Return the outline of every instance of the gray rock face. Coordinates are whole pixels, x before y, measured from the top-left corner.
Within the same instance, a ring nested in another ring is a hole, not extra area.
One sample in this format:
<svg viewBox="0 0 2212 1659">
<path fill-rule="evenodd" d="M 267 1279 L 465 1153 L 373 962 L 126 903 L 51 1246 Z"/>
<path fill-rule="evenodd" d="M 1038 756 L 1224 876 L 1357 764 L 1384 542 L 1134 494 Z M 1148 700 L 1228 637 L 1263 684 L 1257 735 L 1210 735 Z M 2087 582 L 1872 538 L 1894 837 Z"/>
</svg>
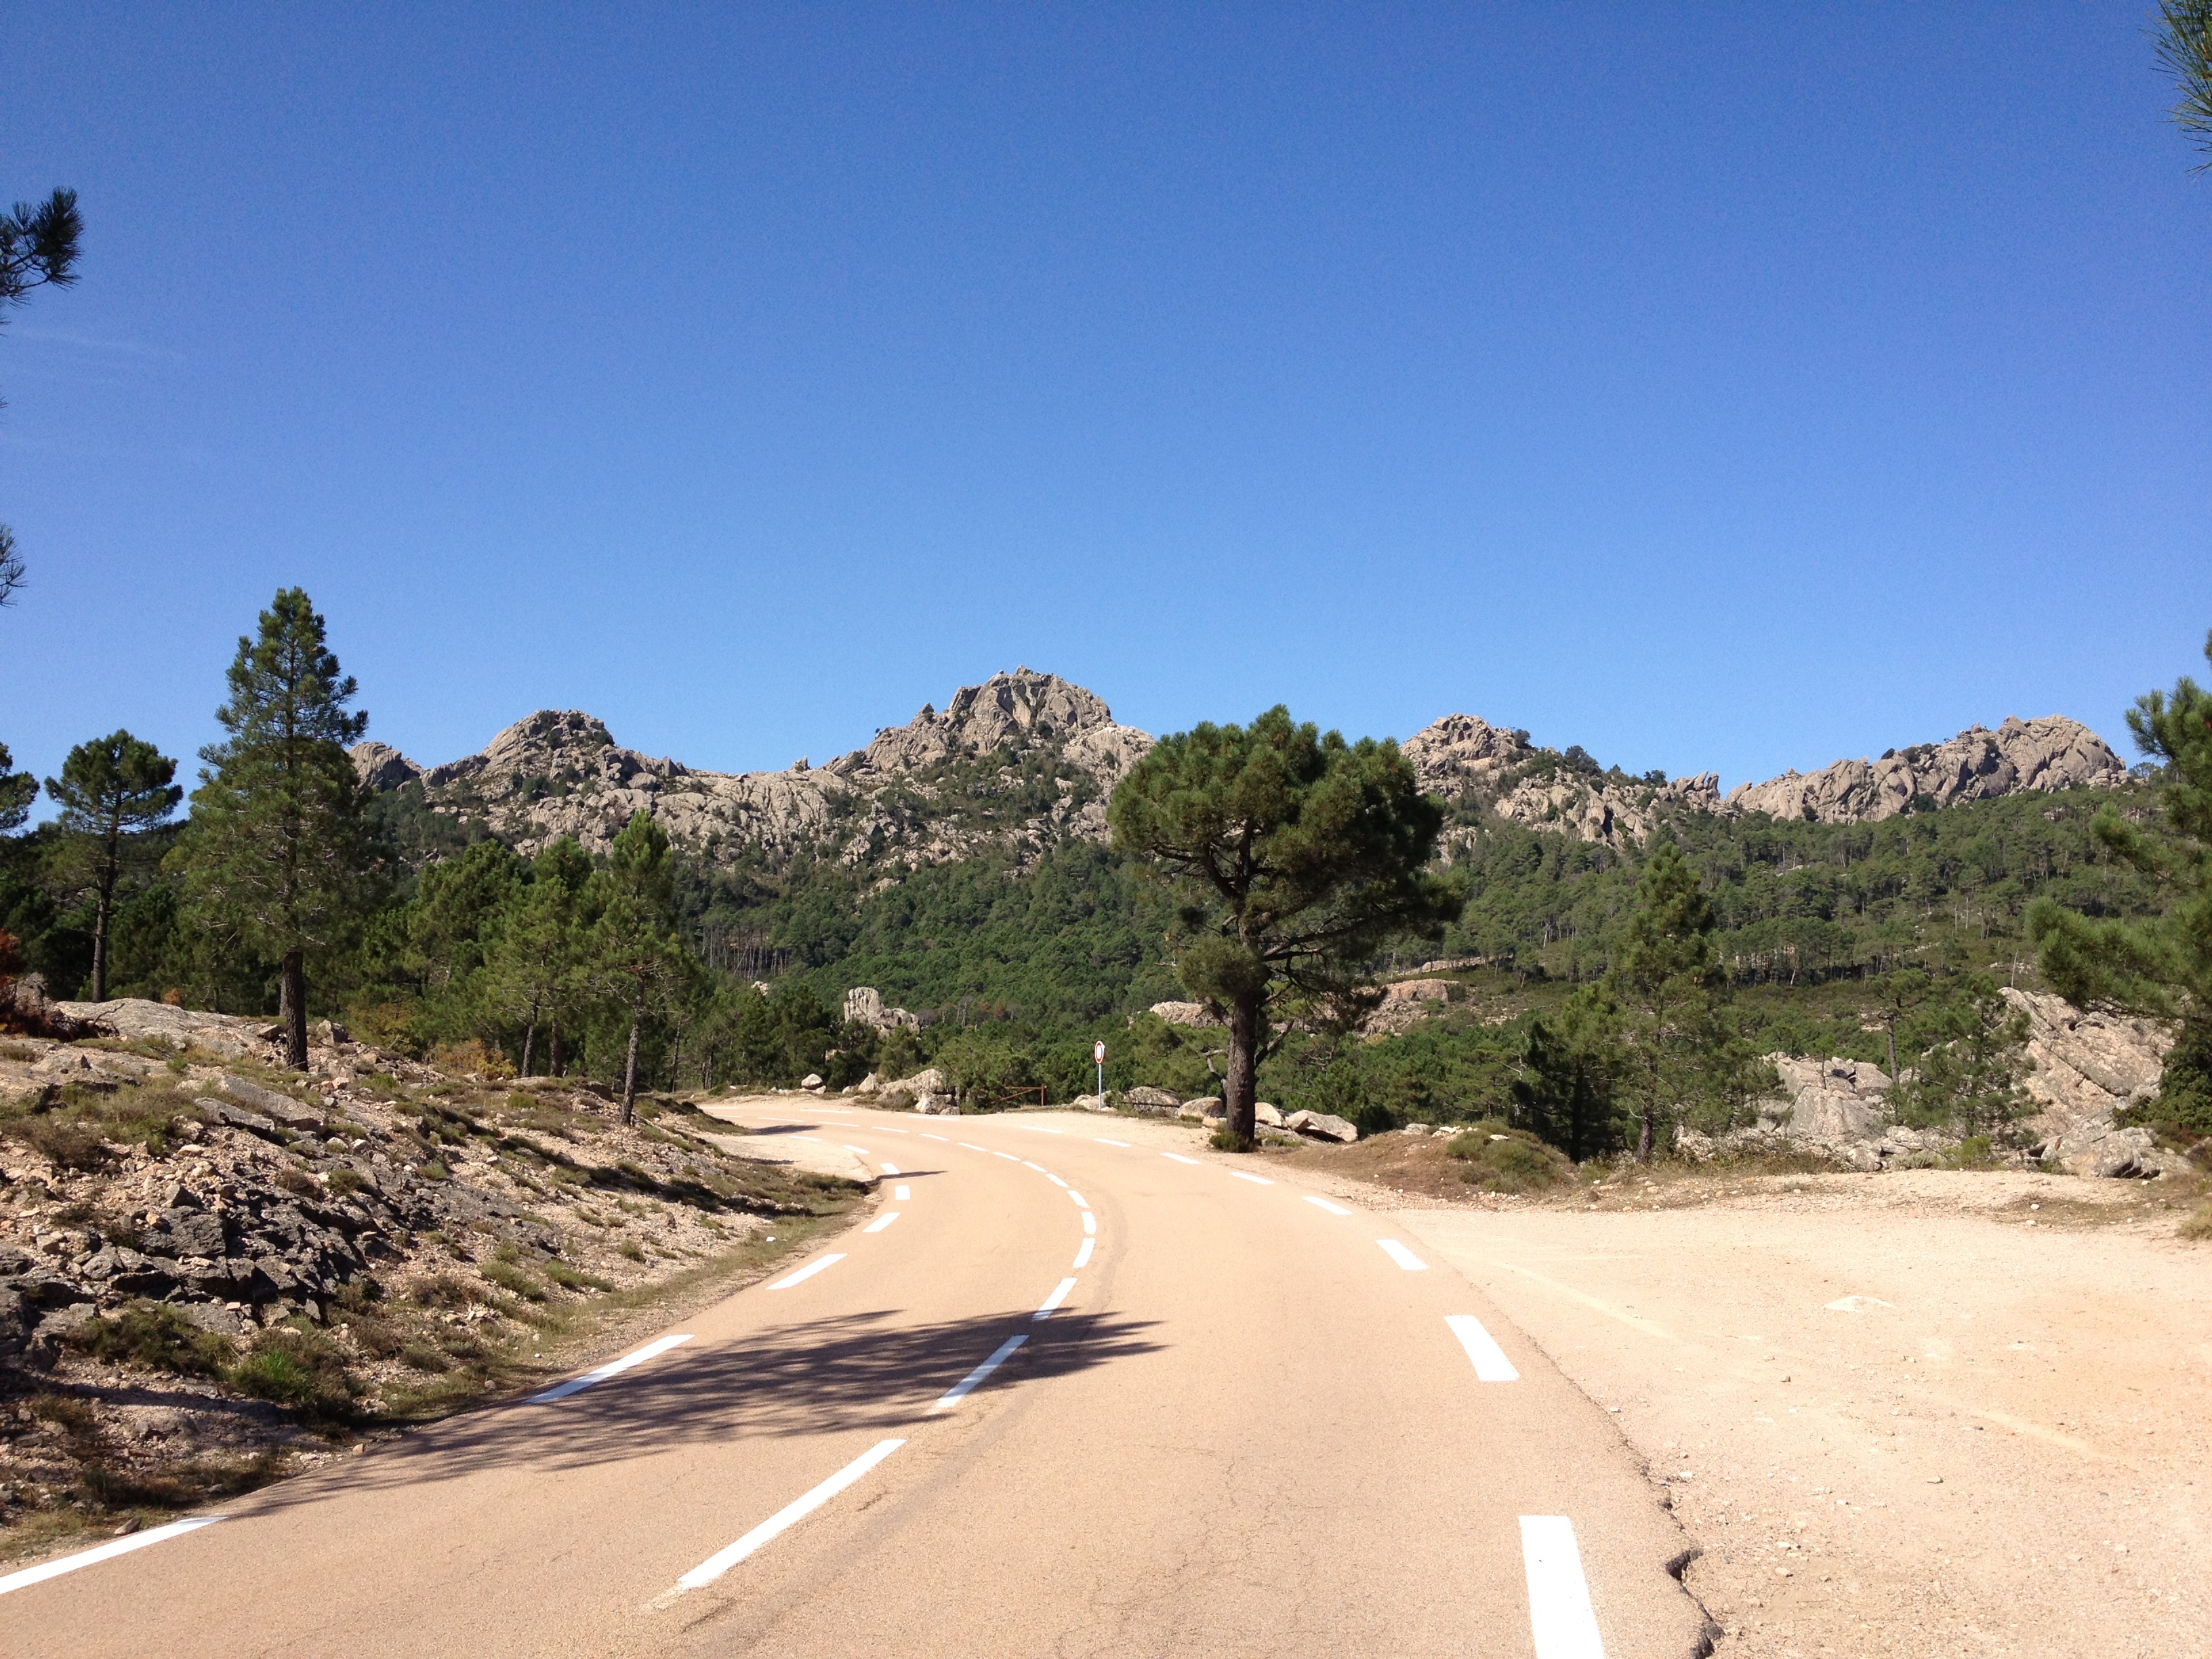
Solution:
<svg viewBox="0 0 2212 1659">
<path fill-rule="evenodd" d="M 1533 746 L 1525 732 L 1500 729 L 1472 716 L 1454 714 L 1425 728 L 1402 745 L 1426 789 L 1455 799 L 1474 798 L 1506 821 L 1614 845 L 1643 840 L 1672 811 L 1737 815 L 1759 811 L 1779 817 L 1833 823 L 1879 821 L 1919 804 L 1937 807 L 2012 794 L 2117 785 L 2125 780 L 2126 766 L 2103 740 L 2078 722 L 2057 714 L 2028 720 L 2008 717 L 1994 732 L 1976 726 L 1942 743 L 1889 751 L 1878 760 L 1840 760 L 1810 775 L 1789 772 L 1762 782 L 1741 784 L 1723 799 L 1711 772 L 1656 782 L 1571 769 L 1559 763 L 1559 751 Z"/>
<path fill-rule="evenodd" d="M 422 769 L 394 748 L 381 743 L 371 741 L 359 744 L 349 751 L 361 784 L 374 793 L 384 793 L 401 787 L 422 775 Z"/>
<path fill-rule="evenodd" d="M 2154 1097 L 2172 1036 L 2147 1022 L 2083 1011 L 2054 995 L 2034 994 L 2007 987 L 2002 994 L 2011 1006 L 2027 1014 L 2031 1030 L 2026 1052 L 2035 1065 L 2024 1086 L 2041 1108 L 2033 1126 L 2042 1137 L 2041 1156 L 2075 1173 L 2135 1176 L 2157 1173 L 2164 1164 L 2149 1130 L 2118 1128 L 2114 1114 Z"/>
<path fill-rule="evenodd" d="M 1168 1091 L 1148 1085 L 1138 1085 L 1122 1092 L 1120 1102 L 1125 1108 L 1156 1115 L 1176 1115 L 1180 1112 L 1182 1103 L 1179 1097 Z"/>
<path fill-rule="evenodd" d="M 868 745 L 816 769 L 802 763 L 785 771 L 734 775 L 701 771 L 618 746 L 602 721 L 578 711 L 540 711 L 501 732 L 482 752 L 418 773 L 432 810 L 474 817 L 527 855 L 563 834 L 600 853 L 635 811 L 654 816 L 676 843 L 696 851 L 760 849 L 781 859 L 810 844 L 830 843 L 848 864 L 886 863 L 911 869 L 1002 847 L 1024 854 L 1064 836 L 1103 841 L 1105 795 L 1152 744 L 1147 734 L 1115 723 L 1104 702 L 1079 686 L 1024 668 L 959 690 L 943 714 L 927 707 L 908 725 L 881 731 Z M 927 807 L 946 787 L 938 773 L 1004 750 L 1017 763 L 1042 750 L 1052 753 L 1085 788 L 1063 781 L 1060 802 L 1026 823 L 975 828 L 931 818 Z M 407 781 L 411 775 L 366 744 L 352 752 L 361 775 Z"/>
<path fill-rule="evenodd" d="M 2075 720 L 2054 715 L 2026 721 L 2008 717 L 1995 732 L 1976 726 L 1943 743 L 1890 751 L 1876 761 L 1840 760 L 1809 775 L 1790 773 L 1759 784 L 1741 784 L 1727 797 L 1728 810 L 1832 823 L 1875 821 L 1893 816 L 1921 799 L 1938 807 L 2021 793 L 2045 793 L 2081 787 L 2112 787 L 2125 780 L 2126 766 L 2101 738 Z"/>
<path fill-rule="evenodd" d="M 1291 1113 L 1284 1121 L 1285 1127 L 1300 1134 L 1345 1143 L 1356 1142 L 1358 1137 L 1356 1127 L 1341 1117 L 1305 1110 Z"/>
<path fill-rule="evenodd" d="M 265 1058 L 283 1035 L 281 1028 L 266 1019 L 203 1012 L 145 1000 L 118 999 L 102 1003 L 66 1003 L 55 1006 L 99 1034 L 126 1040 L 161 1042 L 175 1048 L 200 1048 L 228 1060 Z"/>
</svg>

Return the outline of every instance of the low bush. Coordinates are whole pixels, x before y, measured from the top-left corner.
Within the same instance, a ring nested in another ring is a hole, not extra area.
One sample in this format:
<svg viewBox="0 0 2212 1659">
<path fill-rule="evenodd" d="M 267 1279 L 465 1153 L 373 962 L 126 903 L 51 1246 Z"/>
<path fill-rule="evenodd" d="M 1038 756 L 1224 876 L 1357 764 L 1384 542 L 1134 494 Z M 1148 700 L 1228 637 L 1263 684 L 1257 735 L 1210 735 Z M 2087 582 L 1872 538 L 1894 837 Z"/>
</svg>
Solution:
<svg viewBox="0 0 2212 1659">
<path fill-rule="evenodd" d="M 2192 1240 L 2212 1240 L 2212 1201 L 2200 1206 L 2180 1223 L 2178 1231 L 2179 1237 Z"/>
<path fill-rule="evenodd" d="M 97 1315 L 66 1334 L 66 1345 L 94 1358 L 183 1375 L 220 1376 L 233 1358 L 234 1349 L 229 1340 L 197 1327 L 176 1308 L 143 1299 L 129 1304 L 112 1316 Z"/>
<path fill-rule="evenodd" d="M 361 1386 L 345 1363 L 344 1352 L 325 1334 L 291 1327 L 279 1327 L 260 1332 L 244 1357 L 229 1369 L 227 1380 L 240 1391 L 321 1418 L 341 1419 L 349 1414 Z"/>
<path fill-rule="evenodd" d="M 362 1190 L 369 1184 L 360 1171 L 349 1166 L 341 1166 L 331 1171 L 327 1178 L 327 1191 L 335 1197 L 346 1197 Z"/>
<path fill-rule="evenodd" d="M 436 1308 L 458 1309 L 465 1307 L 479 1299 L 471 1287 L 455 1274 L 440 1273 L 422 1276 L 410 1282 L 404 1290 L 407 1298 L 419 1306 Z"/>
<path fill-rule="evenodd" d="M 503 1290 L 530 1301 L 543 1301 L 547 1294 L 543 1281 L 515 1264 L 497 1260 L 480 1264 L 478 1270 L 488 1281 Z"/>
<path fill-rule="evenodd" d="M 1492 1119 L 1475 1123 L 1453 1138 L 1445 1146 L 1447 1156 L 1462 1162 L 1462 1179 L 1469 1184 L 1500 1194 L 1518 1194 L 1542 1190 L 1571 1179 L 1574 1170 L 1565 1156 L 1534 1135 Z"/>
<path fill-rule="evenodd" d="M 306 1197 L 319 1197 L 322 1188 L 307 1171 L 294 1166 L 287 1166 L 278 1170 L 272 1178 L 275 1186 L 296 1196 Z"/>
</svg>

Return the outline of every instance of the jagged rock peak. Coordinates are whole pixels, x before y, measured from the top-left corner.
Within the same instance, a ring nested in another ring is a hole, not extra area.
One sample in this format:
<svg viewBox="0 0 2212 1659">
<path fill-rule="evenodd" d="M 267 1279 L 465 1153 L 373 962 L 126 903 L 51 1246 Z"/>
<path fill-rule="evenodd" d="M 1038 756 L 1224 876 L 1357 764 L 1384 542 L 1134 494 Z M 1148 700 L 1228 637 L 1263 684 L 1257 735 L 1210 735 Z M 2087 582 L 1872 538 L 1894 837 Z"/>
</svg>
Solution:
<svg viewBox="0 0 2212 1659">
<path fill-rule="evenodd" d="M 1437 720 L 1405 741 L 1401 751 L 1414 764 L 1423 789 L 1448 794 L 1489 782 L 1534 752 L 1526 731 L 1500 729 L 1475 716 L 1454 713 Z"/>
<path fill-rule="evenodd" d="M 914 771 L 959 755 L 986 755 L 1002 745 L 1018 751 L 1040 741 L 1077 739 L 1088 733 L 1117 728 L 1107 704 L 1092 692 L 1048 673 L 1036 672 L 1024 666 L 996 674 L 981 684 L 962 687 L 942 713 L 927 703 L 908 725 L 883 729 L 867 747 L 841 757 L 827 769 L 851 777 L 875 777 Z"/>
<path fill-rule="evenodd" d="M 2127 767 L 2102 739 L 2078 721 L 2057 714 L 2027 720 L 2008 717 L 1994 732 L 1978 725 L 1942 743 L 1887 751 L 1878 760 L 1839 760 L 1808 775 L 1790 772 L 1760 783 L 1739 785 L 1727 798 L 1724 809 L 1732 813 L 1759 811 L 1779 817 L 1834 823 L 1876 821 L 1895 815 L 1919 801 L 1938 807 L 2022 793 L 2045 793 L 2085 787 L 2112 787 L 2125 781 Z"/>
<path fill-rule="evenodd" d="M 392 746 L 375 741 L 364 741 L 348 750 L 361 783 L 372 792 L 383 793 L 400 787 L 421 775 L 422 769 Z"/>
</svg>

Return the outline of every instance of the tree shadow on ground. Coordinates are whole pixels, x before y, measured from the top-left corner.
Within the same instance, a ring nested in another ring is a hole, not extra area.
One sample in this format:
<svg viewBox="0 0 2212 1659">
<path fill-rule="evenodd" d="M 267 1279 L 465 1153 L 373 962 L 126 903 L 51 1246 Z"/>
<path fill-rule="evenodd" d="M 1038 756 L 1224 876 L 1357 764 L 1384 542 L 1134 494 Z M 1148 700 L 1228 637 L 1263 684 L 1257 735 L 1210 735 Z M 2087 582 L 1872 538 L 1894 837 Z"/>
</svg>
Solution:
<svg viewBox="0 0 2212 1659">
<path fill-rule="evenodd" d="M 397 1487 L 458 1479 L 486 1468 L 574 1469 L 743 1439 L 848 1431 L 903 1432 L 932 1417 L 932 1405 L 1014 1334 L 1028 1338 L 983 1389 L 1020 1388 L 1159 1350 L 1148 1322 L 1080 1314 L 1039 1322 L 1024 1310 L 915 1326 L 897 1326 L 895 1310 L 817 1321 L 714 1344 L 690 1343 L 567 1399 L 540 1405 L 519 1401 L 471 1413 L 409 1437 L 346 1471 L 348 1486 Z M 276 1503 L 316 1501 L 327 1494 L 319 1481 L 279 1490 Z"/>
</svg>

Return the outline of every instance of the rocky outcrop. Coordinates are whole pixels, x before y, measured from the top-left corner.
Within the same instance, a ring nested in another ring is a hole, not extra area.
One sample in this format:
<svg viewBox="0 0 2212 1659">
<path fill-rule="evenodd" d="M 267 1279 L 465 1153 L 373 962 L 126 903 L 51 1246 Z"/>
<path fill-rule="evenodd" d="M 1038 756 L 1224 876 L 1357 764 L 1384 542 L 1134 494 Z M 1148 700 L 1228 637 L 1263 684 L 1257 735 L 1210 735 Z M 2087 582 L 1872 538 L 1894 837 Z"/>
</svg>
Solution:
<svg viewBox="0 0 2212 1659">
<path fill-rule="evenodd" d="M 2149 1130 L 2117 1125 L 2118 1115 L 2155 1096 L 2172 1036 L 2148 1022 L 2085 1011 L 2055 995 L 2035 994 L 2007 987 L 2001 994 L 2029 1020 L 2027 1054 L 2035 1066 L 2023 1085 L 2042 1109 L 2033 1121 L 2038 1157 L 2078 1174 L 2125 1176 L 2155 1175 L 2166 1164 Z"/>
<path fill-rule="evenodd" d="M 1994 732 L 1977 726 L 1945 742 L 1887 751 L 1879 760 L 1841 760 L 1809 775 L 1790 772 L 1762 782 L 1741 784 L 1723 798 L 1715 772 L 1668 779 L 1602 769 L 1577 749 L 1562 751 L 1533 745 L 1525 732 L 1500 729 L 1473 716 L 1454 714 L 1425 728 L 1403 744 L 1427 790 L 1486 809 L 1508 822 L 1616 846 L 1644 840 L 1672 814 L 1687 811 L 1734 816 L 1751 813 L 1830 823 L 1876 821 L 1908 810 L 1935 808 L 2018 793 L 2117 786 L 2126 780 L 2126 766 L 2101 738 L 2075 720 L 2056 715 L 2029 720 L 2008 718 Z"/>
<path fill-rule="evenodd" d="M 1943 743 L 1887 751 L 1879 760 L 1841 760 L 1808 775 L 1790 772 L 1762 783 L 1740 785 L 1727 796 L 1726 807 L 1731 813 L 1764 812 L 1777 817 L 1834 823 L 1881 820 L 1921 803 L 1936 808 L 2022 793 L 2045 793 L 2084 787 L 2114 787 L 2126 780 L 2126 765 L 2097 735 L 2074 720 L 2054 715 L 2025 721 L 2009 717 L 1993 732 L 1977 725 Z"/>
<path fill-rule="evenodd" d="M 844 1018 L 848 1021 L 865 1024 L 882 1033 L 900 1028 L 919 1030 L 920 1018 L 905 1009 L 885 1006 L 878 990 L 869 987 L 858 987 L 847 990 L 844 1000 Z"/>
<path fill-rule="evenodd" d="M 958 691 L 943 714 L 927 705 L 912 723 L 879 732 L 868 745 L 816 769 L 803 761 L 782 772 L 728 774 L 699 770 L 620 746 L 601 720 L 578 711 L 539 711 L 503 730 L 479 753 L 424 770 L 383 744 L 362 744 L 351 751 L 359 775 L 373 788 L 396 788 L 417 781 L 433 811 L 473 819 L 526 854 L 563 835 L 601 853 L 636 811 L 659 820 L 674 843 L 710 858 L 757 850 L 781 860 L 808 847 L 828 848 L 849 864 L 918 867 L 1000 848 L 1023 857 L 1064 837 L 1103 840 L 1105 796 L 1152 742 L 1146 733 L 1115 723 L 1103 700 L 1056 677 L 1023 668 Z M 1020 781 L 1016 769 L 1042 755 L 1054 764 L 1057 800 L 1010 823 L 975 799 Z"/>
</svg>

